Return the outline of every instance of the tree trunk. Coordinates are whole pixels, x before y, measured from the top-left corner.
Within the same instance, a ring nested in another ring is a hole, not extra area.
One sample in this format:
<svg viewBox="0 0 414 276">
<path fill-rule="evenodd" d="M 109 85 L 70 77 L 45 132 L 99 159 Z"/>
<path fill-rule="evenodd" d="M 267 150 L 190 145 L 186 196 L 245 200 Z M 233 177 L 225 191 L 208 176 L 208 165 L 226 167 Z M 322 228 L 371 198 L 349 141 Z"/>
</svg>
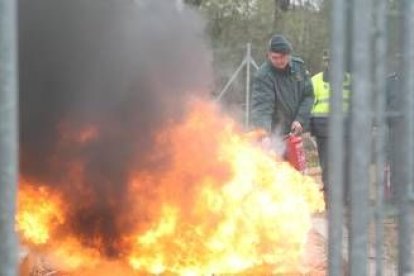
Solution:
<svg viewBox="0 0 414 276">
<path fill-rule="evenodd" d="M 282 17 L 284 12 L 285 12 L 288 10 L 290 2 L 290 0 L 274 0 L 274 11 L 273 26 L 275 30 L 279 31 L 279 32 L 284 30 L 283 18 Z"/>
</svg>

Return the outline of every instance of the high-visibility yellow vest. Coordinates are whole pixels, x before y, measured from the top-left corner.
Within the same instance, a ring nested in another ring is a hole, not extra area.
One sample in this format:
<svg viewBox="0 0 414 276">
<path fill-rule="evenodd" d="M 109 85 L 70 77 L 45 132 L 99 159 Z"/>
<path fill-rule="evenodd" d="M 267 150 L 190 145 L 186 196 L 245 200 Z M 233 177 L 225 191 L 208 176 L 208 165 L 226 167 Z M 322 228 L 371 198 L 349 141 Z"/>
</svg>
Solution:
<svg viewBox="0 0 414 276">
<path fill-rule="evenodd" d="M 323 80 L 323 72 L 320 72 L 311 78 L 313 86 L 314 92 L 314 103 L 312 111 L 312 116 L 328 116 L 330 108 L 329 107 L 330 95 L 331 91 L 329 83 Z M 350 85 L 351 81 L 348 73 L 345 76 L 343 83 L 343 111 L 346 112 L 348 111 L 350 92 Z"/>
</svg>

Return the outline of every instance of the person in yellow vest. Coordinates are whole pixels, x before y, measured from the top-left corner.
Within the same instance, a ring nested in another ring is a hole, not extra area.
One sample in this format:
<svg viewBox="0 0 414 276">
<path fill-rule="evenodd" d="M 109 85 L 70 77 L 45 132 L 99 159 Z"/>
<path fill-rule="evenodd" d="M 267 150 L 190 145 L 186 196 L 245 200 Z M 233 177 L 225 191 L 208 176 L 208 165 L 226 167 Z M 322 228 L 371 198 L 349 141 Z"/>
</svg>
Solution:
<svg viewBox="0 0 414 276">
<path fill-rule="evenodd" d="M 328 128 L 329 106 L 331 91 L 329 81 L 329 54 L 327 50 L 325 50 L 322 57 L 323 69 L 324 70 L 314 75 L 311 79 L 314 90 L 314 104 L 311 112 L 310 127 L 310 132 L 316 139 L 319 161 L 322 172 L 323 191 L 326 205 L 329 203 L 327 199 L 329 183 L 328 182 Z M 350 95 L 350 83 L 351 85 L 350 75 L 346 73 L 344 78 L 343 87 L 343 108 L 344 112 L 347 112 Z"/>
</svg>

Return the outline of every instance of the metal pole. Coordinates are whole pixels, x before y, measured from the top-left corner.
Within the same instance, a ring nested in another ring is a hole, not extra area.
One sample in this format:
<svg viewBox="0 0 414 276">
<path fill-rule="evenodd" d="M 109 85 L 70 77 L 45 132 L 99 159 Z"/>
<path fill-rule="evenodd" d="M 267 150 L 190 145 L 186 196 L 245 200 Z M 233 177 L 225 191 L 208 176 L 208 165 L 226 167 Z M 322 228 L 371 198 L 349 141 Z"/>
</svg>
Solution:
<svg viewBox="0 0 414 276">
<path fill-rule="evenodd" d="M 251 63 L 256 70 L 260 69 L 259 68 L 259 67 L 253 58 L 251 56 Z"/>
<path fill-rule="evenodd" d="M 18 170 L 18 148 L 17 105 L 17 51 L 16 34 L 17 30 L 16 15 L 16 2 L 13 0 L 0 0 L 0 119 L 0 224 L 0 276 L 13 276 L 17 275 L 17 242 L 14 230 L 15 204 Z"/>
<path fill-rule="evenodd" d="M 342 87 L 344 75 L 345 30 L 345 0 L 333 0 L 332 7 L 331 20 L 333 24 L 331 30 L 331 44 L 330 79 L 332 92 L 330 100 L 329 133 L 328 146 L 329 167 L 328 174 L 329 192 L 328 227 L 328 269 L 329 275 L 342 275 L 342 252 L 343 220 L 343 178 L 344 174 L 343 165 L 344 148 L 340 145 L 344 145 L 344 137 L 342 93 L 343 87 Z"/>
<path fill-rule="evenodd" d="M 351 199 L 350 203 L 351 207 L 350 240 L 350 275 L 360 276 L 367 275 L 368 271 L 368 237 L 369 215 L 369 191 L 370 179 L 369 174 L 371 154 L 370 155 L 371 141 L 372 114 L 371 97 L 371 58 L 370 54 L 371 32 L 371 16 L 366 16 L 371 14 L 371 0 L 359 0 L 353 2 L 353 30 L 352 35 L 353 39 L 352 58 L 352 92 L 351 101 L 352 105 L 351 122 L 351 151 L 350 174 Z"/>
<path fill-rule="evenodd" d="M 386 163 L 385 160 L 385 136 L 386 128 L 385 111 L 386 107 L 385 103 L 386 85 L 386 70 L 387 34 L 386 30 L 387 26 L 387 0 L 378 0 L 376 3 L 376 29 L 375 68 L 375 81 L 376 109 L 377 127 L 376 146 L 375 150 L 376 154 L 376 180 L 377 184 L 375 222 L 375 228 L 376 276 L 383 276 L 383 259 L 384 253 L 383 249 L 384 229 L 383 225 L 384 215 L 383 207 L 385 180 L 384 176 Z"/>
<path fill-rule="evenodd" d="M 251 57 L 251 44 L 249 43 L 247 43 L 246 64 L 246 93 L 245 98 L 246 96 L 245 103 L 245 129 L 248 129 L 250 117 L 249 115 L 250 109 L 250 67 L 252 58 Z"/>
<path fill-rule="evenodd" d="M 247 61 L 247 59 L 245 58 L 233 74 L 229 80 L 226 84 L 225 86 L 220 92 L 216 99 L 216 101 L 220 101 L 220 100 L 224 95 L 225 94 L 232 83 L 237 77 L 239 73 L 243 68 Z"/>
<path fill-rule="evenodd" d="M 414 117 L 413 119 L 414 113 L 414 79 L 409 77 L 408 90 L 410 94 L 409 97 L 409 103 L 410 105 L 409 109 L 410 115 L 408 115 L 409 133 L 409 138 L 410 143 L 408 152 L 410 153 L 410 157 L 409 164 L 410 168 L 414 168 L 414 141 L 413 143 L 414 135 Z M 409 66 L 408 64 L 410 74 L 414 74 L 414 49 L 413 51 L 414 43 L 414 35 L 412 34 L 408 35 L 409 42 L 408 48 L 410 52 L 409 55 Z M 413 170 L 409 170 L 411 174 L 409 180 L 410 185 L 409 186 L 410 194 L 409 198 L 411 201 L 414 200 L 414 178 L 413 174 L 414 174 Z M 409 13 L 407 17 L 410 22 L 406 23 L 410 26 L 414 26 L 414 6 L 412 2 L 410 4 L 410 9 L 406 12 Z"/>
<path fill-rule="evenodd" d="M 400 72 L 401 77 L 401 81 L 399 103 L 402 108 L 403 114 L 402 119 L 397 124 L 397 133 L 399 133 L 400 144 L 395 146 L 396 152 L 396 173 L 398 189 L 399 219 L 398 235 L 399 239 L 398 253 L 399 257 L 398 271 L 399 275 L 409 275 L 413 273 L 412 234 L 412 207 L 409 200 L 409 185 L 412 184 L 413 176 L 412 152 L 413 148 L 413 128 L 412 124 L 413 120 L 413 91 L 409 89 L 413 88 L 413 81 L 412 76 L 414 63 L 413 59 L 414 51 L 412 48 L 414 45 L 413 41 L 412 22 L 414 14 L 414 4 L 412 0 L 400 0 L 400 44 L 402 56 Z"/>
</svg>

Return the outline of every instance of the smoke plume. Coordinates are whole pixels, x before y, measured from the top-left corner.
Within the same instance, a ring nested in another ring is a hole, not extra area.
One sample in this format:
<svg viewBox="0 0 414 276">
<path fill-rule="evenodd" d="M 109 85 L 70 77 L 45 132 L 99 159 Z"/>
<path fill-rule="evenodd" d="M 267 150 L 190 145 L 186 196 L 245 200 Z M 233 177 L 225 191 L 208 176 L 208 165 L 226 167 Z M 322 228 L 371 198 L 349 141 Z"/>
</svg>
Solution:
<svg viewBox="0 0 414 276">
<path fill-rule="evenodd" d="M 116 218 L 120 213 L 129 211 L 123 203 L 126 195 L 126 185 L 132 166 L 143 170 L 157 166 L 162 167 L 162 162 L 147 162 L 154 149 L 154 135 L 171 120 L 179 120 L 185 108 L 184 102 L 191 96 L 204 96 L 210 83 L 209 56 L 203 32 L 203 22 L 193 11 L 185 9 L 179 12 L 172 1 L 134 0 L 19 0 L 20 123 L 21 127 L 21 174 L 23 178 L 65 190 L 70 206 L 76 206 L 71 215 L 72 230 L 87 243 L 95 243 L 88 238 L 98 236 L 99 243 L 104 244 L 103 253 L 111 257 L 120 253 L 116 245 L 121 232 L 128 226 L 128 221 L 120 221 Z M 82 179 L 71 179 L 81 169 Z"/>
</svg>

